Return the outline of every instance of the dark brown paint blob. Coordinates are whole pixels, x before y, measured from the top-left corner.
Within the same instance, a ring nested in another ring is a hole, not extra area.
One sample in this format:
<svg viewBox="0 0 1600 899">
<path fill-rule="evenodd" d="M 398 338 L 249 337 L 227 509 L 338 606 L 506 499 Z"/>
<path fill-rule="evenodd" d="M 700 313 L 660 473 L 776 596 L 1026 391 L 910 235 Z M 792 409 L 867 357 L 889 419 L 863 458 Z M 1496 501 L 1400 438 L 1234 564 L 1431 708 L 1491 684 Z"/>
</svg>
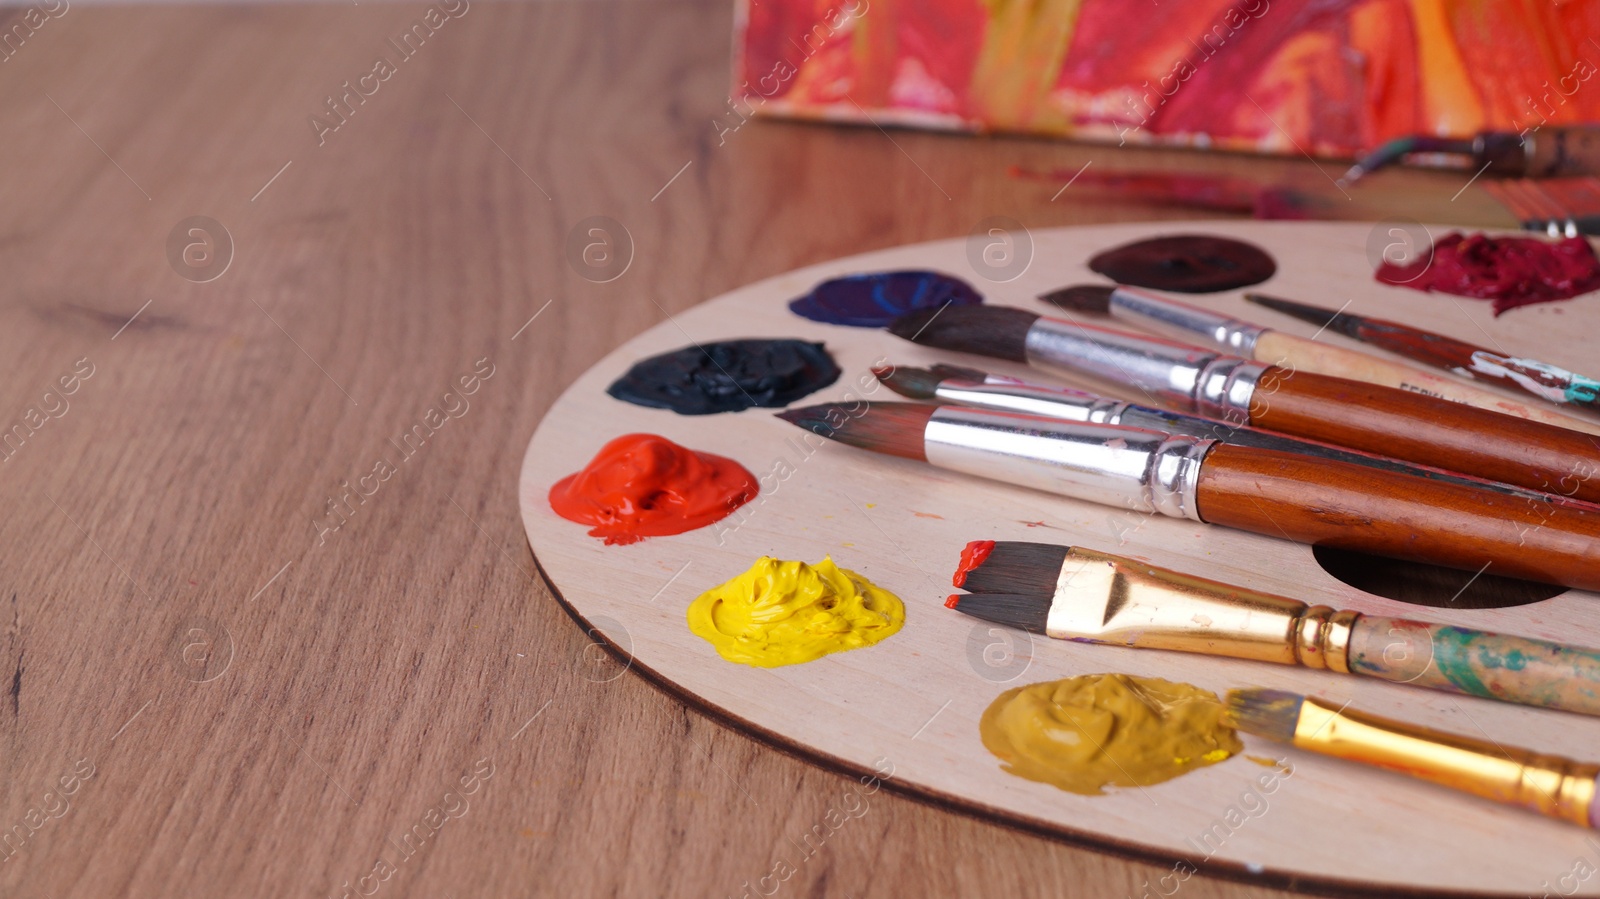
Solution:
<svg viewBox="0 0 1600 899">
<path fill-rule="evenodd" d="M 1183 293 L 1209 293 L 1251 286 L 1265 281 L 1275 273 L 1276 265 L 1272 257 L 1254 245 L 1223 237 L 1200 235 L 1168 235 L 1127 244 L 1102 252 L 1091 259 L 1089 265 L 1092 270 L 1122 284 Z"/>
</svg>

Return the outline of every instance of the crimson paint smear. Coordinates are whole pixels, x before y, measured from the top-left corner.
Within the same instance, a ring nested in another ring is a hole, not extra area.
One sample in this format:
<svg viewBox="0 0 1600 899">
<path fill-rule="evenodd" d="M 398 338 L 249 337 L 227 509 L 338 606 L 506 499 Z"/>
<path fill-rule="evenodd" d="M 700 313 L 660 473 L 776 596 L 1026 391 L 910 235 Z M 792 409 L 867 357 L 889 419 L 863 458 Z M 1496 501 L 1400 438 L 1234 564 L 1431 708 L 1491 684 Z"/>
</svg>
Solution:
<svg viewBox="0 0 1600 899">
<path fill-rule="evenodd" d="M 1404 267 L 1384 261 L 1374 273 L 1378 281 L 1428 292 L 1437 292 L 1492 300 L 1494 315 L 1525 305 L 1568 299 L 1600 288 L 1600 260 L 1586 239 L 1575 237 L 1552 242 L 1526 237 L 1494 237 L 1450 233 L 1434 243 L 1431 258 L 1421 258 Z"/>
<path fill-rule="evenodd" d="M 962 550 L 958 567 L 953 576 L 952 581 L 953 586 L 960 587 L 964 586 L 967 575 L 984 563 L 995 547 L 995 541 L 971 541 Z"/>
<path fill-rule="evenodd" d="M 1035 170 L 1013 165 L 1008 170 L 1009 176 L 1046 182 L 1053 193 L 1060 193 L 1062 183 L 1071 182 L 1073 194 L 1088 192 L 1105 201 L 1146 203 L 1150 205 L 1197 209 L 1249 215 L 1260 220 L 1311 220 L 1330 213 L 1332 203 L 1328 200 L 1278 185 L 1263 185 L 1249 179 L 1225 175 L 1128 170 L 1104 172 L 1066 169 Z"/>
<path fill-rule="evenodd" d="M 607 443 L 583 470 L 560 480 L 548 491 L 551 508 L 564 519 L 593 526 L 588 535 L 603 538 L 606 545 L 634 543 L 646 537 L 677 534 L 709 525 L 755 497 L 759 491 L 757 479 L 737 462 L 720 456 L 690 450 L 660 436 L 638 433 L 621 436 Z"/>
</svg>

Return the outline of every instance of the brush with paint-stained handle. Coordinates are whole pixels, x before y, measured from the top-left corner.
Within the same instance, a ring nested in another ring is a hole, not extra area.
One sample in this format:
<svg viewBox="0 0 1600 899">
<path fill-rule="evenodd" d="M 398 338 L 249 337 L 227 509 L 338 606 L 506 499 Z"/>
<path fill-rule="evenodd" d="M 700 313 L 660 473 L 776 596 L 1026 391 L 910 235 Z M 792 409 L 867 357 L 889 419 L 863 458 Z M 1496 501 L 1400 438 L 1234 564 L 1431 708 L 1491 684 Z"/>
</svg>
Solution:
<svg viewBox="0 0 1600 899">
<path fill-rule="evenodd" d="M 1559 427 L 1600 435 L 1600 422 L 1580 419 L 1556 411 L 1522 403 L 1455 378 L 1437 375 L 1422 369 L 1247 322 L 1141 288 L 1125 286 L 1077 285 L 1042 294 L 1039 299 L 1070 312 L 1104 314 L 1160 332 L 1198 339 L 1256 361 L 1292 370 L 1339 377 L 1419 393 Z M 1272 308 L 1297 314 L 1258 294 L 1247 294 L 1245 298 Z M 1471 371 L 1447 366 L 1451 370 L 1471 376 Z"/>
<path fill-rule="evenodd" d="M 949 596 L 947 607 L 981 619 L 1054 638 L 1088 643 L 1172 650 L 1277 663 L 1369 676 L 1420 687 L 1600 717 L 1600 652 L 1545 641 L 1403 619 L 1364 615 L 1241 588 L 1082 547 L 1015 541 L 973 541 L 964 550 L 952 583 L 971 592 Z"/>
<path fill-rule="evenodd" d="M 972 408 L 901 403 L 823 404 L 787 410 L 777 416 L 819 435 L 863 449 L 1139 513 L 1219 524 L 1266 536 L 1441 565 L 1587 589 L 1600 589 L 1600 511 L 1583 504 L 1544 504 L 1489 490 L 1323 459 L 1129 427 L 1066 421 Z"/>
<path fill-rule="evenodd" d="M 1353 314 L 1257 293 L 1248 293 L 1243 296 L 1249 302 L 1313 323 L 1354 339 L 1460 375 L 1516 389 L 1553 403 L 1567 404 L 1590 413 L 1600 411 L 1600 381 L 1535 359 L 1515 357 L 1433 332 L 1392 321 Z M 1587 429 L 1600 432 L 1600 424 L 1586 422 Z"/>
<path fill-rule="evenodd" d="M 1578 501 L 1556 494 L 1550 494 L 1318 442 L 1207 418 L 1117 400 L 1069 388 L 1041 384 L 957 366 L 937 364 L 928 369 L 886 365 L 872 368 L 879 380 L 895 392 L 908 398 L 1076 421 L 1127 426 L 1309 456 L 1493 490 L 1536 503 L 1572 503 Z"/>
<path fill-rule="evenodd" d="M 1454 734 L 1360 712 L 1313 697 L 1271 689 L 1229 690 L 1223 721 L 1237 730 L 1318 753 L 1389 770 L 1511 806 L 1515 806 L 1585 827 L 1600 828 L 1600 802 L 1596 802 L 1600 766 L 1468 736 Z"/>
<path fill-rule="evenodd" d="M 1590 503 L 1600 499 L 1600 437 L 1392 388 L 1264 364 L 1173 341 L 1044 316 L 1021 309 L 995 306 L 952 307 L 916 312 L 897 318 L 888 330 L 918 344 L 1024 362 L 1045 370 L 1108 383 L 1141 393 L 1160 405 L 1545 492 L 1558 492 Z"/>
</svg>

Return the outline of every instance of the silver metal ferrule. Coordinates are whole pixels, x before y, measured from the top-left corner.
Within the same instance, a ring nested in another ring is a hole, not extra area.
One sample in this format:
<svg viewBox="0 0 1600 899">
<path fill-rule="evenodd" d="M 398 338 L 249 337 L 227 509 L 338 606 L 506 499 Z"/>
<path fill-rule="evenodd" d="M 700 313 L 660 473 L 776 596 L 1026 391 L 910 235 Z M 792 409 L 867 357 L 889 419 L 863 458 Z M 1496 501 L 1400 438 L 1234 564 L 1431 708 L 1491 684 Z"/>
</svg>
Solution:
<svg viewBox="0 0 1600 899">
<path fill-rule="evenodd" d="M 1110 424 L 1118 424 L 1130 404 L 1081 391 L 1033 384 L 990 376 L 984 383 L 962 380 L 944 380 L 935 390 L 935 397 L 944 402 L 978 408 L 1040 416 L 1067 421 Z"/>
<path fill-rule="evenodd" d="M 1112 312 L 1118 317 L 1151 327 L 1163 333 L 1179 332 L 1202 337 L 1208 342 L 1225 350 L 1247 357 L 1252 355 L 1258 338 L 1267 329 L 1251 323 L 1231 318 L 1204 308 L 1136 288 L 1117 287 L 1111 295 Z"/>
<path fill-rule="evenodd" d="M 1078 377 L 1087 378 L 1139 392 L 1164 405 L 1235 423 L 1248 422 L 1251 396 L 1267 365 L 1177 342 L 1043 316 L 1032 325 L 1025 338 L 1025 357 L 1031 365 Z"/>
<path fill-rule="evenodd" d="M 932 415 L 923 434 L 927 461 L 936 466 L 1079 499 L 1132 510 L 1200 521 L 1195 495 L 1202 461 L 1215 441 L 1105 424 L 1074 422 L 979 409 L 942 407 Z"/>
</svg>

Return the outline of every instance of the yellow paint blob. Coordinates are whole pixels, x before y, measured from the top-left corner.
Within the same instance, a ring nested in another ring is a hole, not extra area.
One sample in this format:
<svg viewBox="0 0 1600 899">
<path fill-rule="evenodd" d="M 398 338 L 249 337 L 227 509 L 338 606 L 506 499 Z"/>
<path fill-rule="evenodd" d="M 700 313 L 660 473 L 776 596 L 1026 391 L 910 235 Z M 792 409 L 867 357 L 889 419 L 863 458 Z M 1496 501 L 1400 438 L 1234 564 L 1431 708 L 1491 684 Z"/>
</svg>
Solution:
<svg viewBox="0 0 1600 899">
<path fill-rule="evenodd" d="M 1005 763 L 1002 768 L 1009 773 L 1084 795 L 1102 795 L 1105 786 L 1146 786 L 1171 779 L 1193 769 L 1217 763 L 1244 749 L 1234 731 L 1221 723 L 1223 707 L 1214 694 L 1187 684 L 1116 674 L 1096 674 L 1030 685 L 1003 692 L 987 709 L 980 720 L 980 735 L 986 748 Z"/>
<path fill-rule="evenodd" d="M 816 565 L 761 557 L 745 573 L 700 595 L 687 609 L 690 631 L 710 642 L 724 659 L 753 666 L 774 667 L 810 661 L 827 654 L 872 645 L 897 632 L 904 622 L 904 606 L 900 599 L 850 570 L 837 567 L 828 556 Z"/>
</svg>

